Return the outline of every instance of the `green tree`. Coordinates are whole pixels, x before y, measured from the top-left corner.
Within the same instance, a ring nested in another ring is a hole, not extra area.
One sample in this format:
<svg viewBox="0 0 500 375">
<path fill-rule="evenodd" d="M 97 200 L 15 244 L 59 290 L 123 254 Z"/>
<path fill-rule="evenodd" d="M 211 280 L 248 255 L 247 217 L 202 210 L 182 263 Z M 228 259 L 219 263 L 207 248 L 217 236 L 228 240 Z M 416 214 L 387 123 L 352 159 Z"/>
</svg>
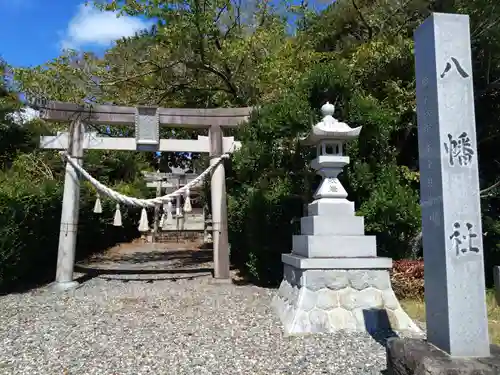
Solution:
<svg viewBox="0 0 500 375">
<path fill-rule="evenodd" d="M 18 152 L 29 150 L 33 147 L 32 137 L 28 127 L 23 124 L 19 121 L 15 121 L 16 117 L 21 109 L 21 105 L 16 92 L 11 89 L 10 81 L 11 77 L 7 65 L 4 61 L 0 60 L 0 169 L 6 168 L 10 166 L 15 157 Z"/>
<path fill-rule="evenodd" d="M 271 284 L 281 278 L 281 252 L 290 252 L 291 234 L 298 230 L 296 219 L 303 215 L 303 206 L 310 201 L 318 179 L 309 168 L 310 152 L 298 146 L 297 138 L 320 119 L 319 109 L 326 100 L 337 104 L 336 116 L 352 126 L 364 126 L 359 139 L 348 146 L 351 163 L 341 177 L 359 213 L 366 216 L 366 232 L 377 235 L 379 254 L 398 258 L 419 256 L 420 210 L 413 39 L 413 31 L 433 11 L 467 13 L 471 18 L 471 26 L 481 185 L 487 264 L 500 262 L 499 242 L 500 226 L 497 219 L 500 208 L 497 195 L 499 169 L 497 140 L 498 136 L 500 73 L 500 7 L 487 0 L 337 0 L 320 12 L 312 12 L 304 1 L 300 6 L 285 7 L 271 6 L 269 1 L 209 0 L 116 0 L 111 2 L 93 1 L 102 10 L 144 17 L 155 22 L 151 29 L 119 41 L 101 59 L 92 54 L 70 51 L 41 67 L 15 70 L 16 78 L 22 91 L 54 100 L 132 105 L 143 104 L 179 107 L 255 106 L 256 110 L 247 124 L 235 134 L 244 145 L 228 165 L 229 220 L 233 260 L 257 280 Z M 108 174 L 116 181 L 135 175 L 143 159 L 128 159 L 130 167 L 120 168 L 118 154 L 106 154 L 106 162 L 89 161 L 87 165 L 95 173 Z M 193 133 L 164 130 L 163 137 L 193 137 Z M 289 24 L 292 15 L 297 19 L 294 30 Z"/>
<path fill-rule="evenodd" d="M 290 85 L 311 60 L 310 51 L 305 45 L 299 44 L 287 34 L 287 22 L 268 1 L 200 0 L 169 0 L 165 1 L 128 1 L 96 2 L 101 8 L 130 15 L 137 15 L 156 20 L 156 25 L 148 32 L 120 42 L 106 54 L 105 60 L 114 68 L 107 71 L 102 82 L 112 93 L 136 91 L 134 101 L 165 105 L 199 107 L 230 106 L 243 106 L 252 105 L 267 98 L 277 97 Z"/>
<path fill-rule="evenodd" d="M 363 130 L 358 141 L 350 143 L 348 150 L 352 162 L 341 177 L 360 214 L 365 215 L 367 233 L 377 234 L 379 255 L 387 255 L 397 258 L 421 255 L 416 239 L 420 232 L 419 184 L 413 48 L 413 30 L 433 11 L 467 13 L 471 16 L 478 133 L 481 160 L 493 160 L 493 163 L 482 162 L 480 172 L 483 189 L 483 213 L 487 264 L 498 263 L 498 201 L 496 193 L 498 170 L 498 151 L 493 145 L 497 136 L 498 101 L 496 76 L 498 67 L 498 8 L 490 2 L 392 0 L 368 1 L 338 0 L 319 14 L 306 13 L 297 39 L 314 46 L 316 53 L 322 53 L 322 60 L 316 67 L 302 76 L 288 95 L 284 95 L 278 103 L 264 105 L 260 115 L 251 122 L 252 134 L 259 134 L 249 140 L 247 129 L 240 134 L 244 142 L 243 159 L 235 158 L 233 170 L 238 173 L 236 178 L 244 187 L 234 193 L 233 202 L 237 202 L 237 216 L 231 223 L 235 225 L 235 238 L 245 233 L 262 233 L 268 216 L 267 212 L 280 212 L 275 203 L 264 199 L 269 186 L 263 182 L 271 171 L 276 184 L 282 181 L 281 191 L 285 191 L 287 175 L 303 175 L 305 166 L 292 168 L 285 173 L 284 160 L 275 156 L 273 147 L 296 138 L 297 132 L 283 133 L 283 119 L 292 123 L 291 115 L 307 129 L 311 121 L 306 115 L 295 115 L 295 107 L 314 112 L 327 100 L 337 102 L 339 109 L 336 116 L 354 126 L 363 125 Z M 292 218 L 290 213 L 279 222 L 268 220 L 266 243 L 276 244 L 274 233 L 283 240 L 282 245 L 270 248 L 247 237 L 241 245 L 246 268 L 255 278 L 279 280 L 280 264 L 279 259 L 280 253 L 290 251 L 290 243 L 283 239 L 297 229 L 287 224 Z M 245 197 L 261 197 L 258 211 L 252 211 Z M 284 232 L 272 230 L 271 226 L 286 228 Z M 310 193 L 307 188 L 300 193 L 303 198 Z M 269 275 L 269 263 L 275 273 Z M 285 160 L 292 160 L 289 154 Z"/>
</svg>

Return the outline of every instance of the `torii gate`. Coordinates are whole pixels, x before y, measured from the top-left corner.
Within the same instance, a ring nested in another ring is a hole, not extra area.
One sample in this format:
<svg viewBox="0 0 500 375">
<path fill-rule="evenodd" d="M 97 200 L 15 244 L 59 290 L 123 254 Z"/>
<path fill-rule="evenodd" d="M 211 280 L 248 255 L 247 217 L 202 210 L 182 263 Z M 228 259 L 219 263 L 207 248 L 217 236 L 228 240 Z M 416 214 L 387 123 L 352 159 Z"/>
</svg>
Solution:
<svg viewBox="0 0 500 375">
<path fill-rule="evenodd" d="M 252 108 L 182 109 L 174 109 L 142 106 L 136 107 L 129 107 L 109 105 L 95 105 L 91 109 L 76 104 L 59 102 L 49 102 L 41 108 L 40 118 L 53 122 L 73 122 L 69 132 L 59 133 L 55 136 L 41 136 L 41 148 L 50 149 L 67 149 L 70 156 L 78 160 L 81 166 L 84 149 L 185 152 L 209 152 L 211 166 L 224 152 L 230 152 L 233 145 L 240 145 L 231 137 L 223 137 L 223 128 L 233 128 L 248 120 Z M 68 289 L 79 285 L 73 278 L 79 208 L 80 182 L 76 171 L 68 161 L 66 167 L 61 219 L 56 279 L 54 286 L 59 289 Z M 211 197 L 213 228 L 214 274 L 215 279 L 230 280 L 230 267 L 227 222 L 227 207 L 224 163 L 219 163 L 212 173 L 211 180 Z M 95 133 L 85 133 L 84 122 L 99 125 L 135 125 L 135 138 L 126 138 L 100 137 Z M 209 128 L 209 137 L 199 137 L 195 140 L 160 139 L 159 126 L 190 128 Z"/>
<path fill-rule="evenodd" d="M 172 193 L 180 187 L 198 177 L 196 173 L 191 173 L 187 174 L 180 171 L 182 168 L 172 168 L 172 172 L 151 172 L 143 171 L 142 173 L 146 181 L 146 185 L 147 187 L 156 189 L 156 196 L 161 197 L 164 188 L 166 193 Z M 176 231 L 183 230 L 189 215 L 183 217 L 182 221 L 180 220 L 180 196 L 177 196 L 176 203 L 176 211 L 175 224 L 170 226 L 167 219 L 160 226 L 159 207 L 155 210 L 153 231 L 152 236 L 152 242 L 156 242 L 160 230 L 171 230 L 175 228 Z M 195 195 L 199 195 L 199 186 L 194 189 L 190 189 L 190 195 L 191 199 Z M 205 216 L 202 215 L 203 222 L 199 223 L 203 227 L 199 230 L 204 230 Z M 183 229 L 178 228 L 181 221 Z"/>
</svg>

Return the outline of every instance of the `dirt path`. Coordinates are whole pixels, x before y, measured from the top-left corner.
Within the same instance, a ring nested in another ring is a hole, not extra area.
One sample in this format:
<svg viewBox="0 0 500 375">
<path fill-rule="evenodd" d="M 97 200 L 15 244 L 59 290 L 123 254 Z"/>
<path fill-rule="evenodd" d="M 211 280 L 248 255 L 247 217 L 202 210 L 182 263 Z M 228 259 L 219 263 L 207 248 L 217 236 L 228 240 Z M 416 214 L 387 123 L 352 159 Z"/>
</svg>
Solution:
<svg viewBox="0 0 500 375">
<path fill-rule="evenodd" d="M 79 263 L 79 267 L 90 268 L 100 270 L 110 270 L 116 272 L 121 270 L 128 273 L 135 271 L 153 271 L 158 272 L 165 270 L 166 272 L 186 270 L 194 270 L 199 269 L 205 271 L 213 269 L 213 258 L 212 249 L 204 249 L 202 240 L 184 240 L 153 244 L 147 243 L 140 239 L 130 243 L 124 243 L 111 248 L 103 253 L 95 255 L 83 262 Z"/>
</svg>

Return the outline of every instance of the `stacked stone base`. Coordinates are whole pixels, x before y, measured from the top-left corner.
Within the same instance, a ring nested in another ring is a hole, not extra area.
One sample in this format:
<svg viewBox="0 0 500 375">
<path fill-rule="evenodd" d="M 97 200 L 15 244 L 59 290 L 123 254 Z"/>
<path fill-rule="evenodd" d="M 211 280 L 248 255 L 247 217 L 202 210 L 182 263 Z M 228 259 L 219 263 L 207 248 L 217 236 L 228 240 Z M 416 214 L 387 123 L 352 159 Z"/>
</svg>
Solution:
<svg viewBox="0 0 500 375">
<path fill-rule="evenodd" d="M 284 268 L 284 278 L 273 301 L 273 307 L 279 316 L 287 334 L 324 333 L 345 330 L 374 332 L 384 330 L 422 332 L 402 309 L 391 287 L 389 270 L 385 269 L 301 269 L 285 263 Z"/>
</svg>

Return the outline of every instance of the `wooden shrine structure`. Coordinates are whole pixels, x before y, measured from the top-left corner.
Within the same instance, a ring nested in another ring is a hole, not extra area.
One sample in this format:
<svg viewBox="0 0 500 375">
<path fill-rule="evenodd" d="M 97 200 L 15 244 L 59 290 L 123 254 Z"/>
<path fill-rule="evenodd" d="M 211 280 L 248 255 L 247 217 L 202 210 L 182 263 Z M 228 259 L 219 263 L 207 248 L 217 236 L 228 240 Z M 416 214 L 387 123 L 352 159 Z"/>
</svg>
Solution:
<svg viewBox="0 0 500 375">
<path fill-rule="evenodd" d="M 41 136 L 41 148 L 68 150 L 69 155 L 78 160 L 81 166 L 84 149 L 179 152 L 209 152 L 210 164 L 214 164 L 223 153 L 232 151 L 235 142 L 233 137 L 223 137 L 223 129 L 233 128 L 248 120 L 252 108 L 178 109 L 140 106 L 132 107 L 109 105 L 80 106 L 76 104 L 59 102 L 49 102 L 41 108 L 40 117 L 46 121 L 71 123 L 68 132 L 60 132 L 53 136 Z M 78 220 L 80 183 L 76 170 L 67 161 L 62 209 L 55 288 L 68 289 L 77 285 L 73 278 Z M 212 232 L 214 258 L 214 278 L 230 280 L 229 248 L 227 226 L 227 208 L 224 163 L 219 163 L 212 173 L 211 178 Z M 160 139 L 159 130 L 160 126 L 165 126 L 196 129 L 208 129 L 208 137 L 200 136 L 194 140 Z M 85 124 L 105 125 L 110 126 L 124 125 L 135 126 L 135 138 L 100 136 L 95 132 L 85 133 Z"/>
<path fill-rule="evenodd" d="M 203 208 L 201 208 L 193 206 L 193 212 L 187 213 L 181 209 L 181 196 L 176 196 L 176 209 L 173 223 L 166 220 L 160 224 L 160 219 L 159 210 L 155 210 L 153 230 L 151 241 L 155 243 L 160 236 L 159 232 L 168 233 L 168 232 L 191 231 L 203 232 L 205 227 L 205 217 Z M 156 189 L 156 198 L 166 194 L 172 193 L 181 187 L 195 179 L 199 175 L 195 173 L 188 173 L 183 168 L 171 168 L 170 172 L 153 172 L 143 171 L 142 173 L 146 182 L 146 187 Z M 190 190 L 190 199 L 198 197 L 201 189 L 201 185 Z"/>
</svg>

